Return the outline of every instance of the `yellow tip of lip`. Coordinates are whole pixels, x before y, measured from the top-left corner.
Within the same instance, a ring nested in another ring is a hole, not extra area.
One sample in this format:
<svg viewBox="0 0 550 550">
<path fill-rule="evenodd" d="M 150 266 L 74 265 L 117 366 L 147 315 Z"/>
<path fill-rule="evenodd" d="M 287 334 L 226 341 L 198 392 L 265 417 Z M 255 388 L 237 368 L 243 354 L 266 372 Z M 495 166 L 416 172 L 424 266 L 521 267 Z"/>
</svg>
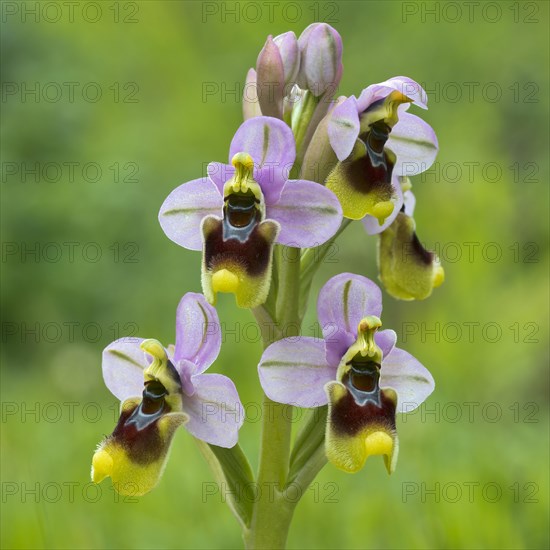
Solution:
<svg viewBox="0 0 550 550">
<path fill-rule="evenodd" d="M 385 201 L 377 204 L 373 207 L 372 211 L 372 215 L 378 219 L 381 226 L 386 219 L 391 215 L 394 209 L 394 204 L 390 201 Z"/>
<path fill-rule="evenodd" d="M 107 477 L 111 476 L 113 464 L 113 460 L 109 453 L 103 449 L 99 449 L 94 455 L 92 461 L 92 470 L 91 475 L 93 483 L 99 483 Z"/>
<path fill-rule="evenodd" d="M 384 432 L 377 431 L 368 435 L 365 440 L 365 444 L 366 448 L 367 456 L 376 455 L 385 455 L 390 456 L 392 452 L 393 446 L 393 441 L 390 435 Z"/>
<path fill-rule="evenodd" d="M 218 271 L 212 275 L 212 288 L 214 292 L 233 293 L 237 291 L 239 285 L 239 281 L 238 276 L 226 269 L 223 269 Z"/>
</svg>

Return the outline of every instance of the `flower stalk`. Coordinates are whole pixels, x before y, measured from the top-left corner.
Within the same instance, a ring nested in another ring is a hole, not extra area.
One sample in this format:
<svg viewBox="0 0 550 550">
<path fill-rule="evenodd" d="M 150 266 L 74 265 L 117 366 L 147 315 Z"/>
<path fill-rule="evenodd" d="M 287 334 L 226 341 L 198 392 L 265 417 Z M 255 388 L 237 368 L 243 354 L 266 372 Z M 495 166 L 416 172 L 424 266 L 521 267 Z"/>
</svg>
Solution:
<svg viewBox="0 0 550 550">
<path fill-rule="evenodd" d="M 242 530 L 246 548 L 263 549 L 284 548 L 296 503 L 290 501 L 284 494 L 289 480 L 291 425 L 292 416 L 288 406 L 273 401 L 264 395 L 262 411 L 262 429 L 259 468 L 257 482 L 260 492 L 260 496 L 254 506 L 250 528 Z M 279 251 L 278 289 L 277 314 L 274 320 L 274 329 L 264 339 L 264 349 L 284 336 L 296 336 L 300 334 L 301 322 L 298 309 L 300 290 L 300 250 L 287 247 Z M 254 312 L 260 327 L 266 321 L 258 307 Z"/>
</svg>

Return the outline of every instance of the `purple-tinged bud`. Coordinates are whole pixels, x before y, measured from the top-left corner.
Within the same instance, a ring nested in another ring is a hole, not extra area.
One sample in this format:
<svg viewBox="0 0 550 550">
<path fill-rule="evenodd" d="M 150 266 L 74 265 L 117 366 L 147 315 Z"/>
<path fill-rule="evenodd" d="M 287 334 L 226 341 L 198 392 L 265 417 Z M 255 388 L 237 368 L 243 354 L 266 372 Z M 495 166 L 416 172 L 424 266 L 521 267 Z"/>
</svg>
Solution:
<svg viewBox="0 0 550 550">
<path fill-rule="evenodd" d="M 262 115 L 259 103 L 257 88 L 257 82 L 256 71 L 252 68 L 247 72 L 245 87 L 243 91 L 243 99 L 242 103 L 243 109 L 243 116 L 245 121 L 251 118 Z"/>
<path fill-rule="evenodd" d="M 269 36 L 257 59 L 256 73 L 257 81 L 257 91 L 260 107 L 263 115 L 282 119 L 283 111 L 284 84 L 285 85 L 283 60 L 279 49 L 273 40 L 272 36 Z"/>
<path fill-rule="evenodd" d="M 273 40 L 279 49 L 283 64 L 284 70 L 285 94 L 288 95 L 292 86 L 295 84 L 300 65 L 300 53 L 298 45 L 298 41 L 294 32 L 290 31 L 277 36 Z"/>
<path fill-rule="evenodd" d="M 300 67 L 297 83 L 300 88 L 309 90 L 316 97 L 322 96 L 328 89 L 333 95 L 341 79 L 343 69 L 342 60 L 343 45 L 341 37 L 335 29 L 325 23 L 314 23 L 305 29 L 298 40 L 301 58 Z"/>
</svg>

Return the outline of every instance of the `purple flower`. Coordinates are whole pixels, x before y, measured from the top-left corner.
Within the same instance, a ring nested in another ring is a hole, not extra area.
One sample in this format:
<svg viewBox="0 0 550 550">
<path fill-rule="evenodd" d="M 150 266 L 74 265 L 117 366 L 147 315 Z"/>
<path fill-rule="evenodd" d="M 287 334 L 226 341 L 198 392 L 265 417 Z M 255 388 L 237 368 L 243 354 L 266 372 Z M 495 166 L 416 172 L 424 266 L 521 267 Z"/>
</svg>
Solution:
<svg viewBox="0 0 550 550">
<path fill-rule="evenodd" d="M 436 254 L 425 249 L 416 235 L 416 226 L 413 216 L 415 197 L 410 189 L 411 185 L 409 178 L 400 178 L 403 192 L 404 202 L 403 206 L 393 221 L 380 235 L 378 250 L 378 262 L 380 279 L 389 294 L 396 298 L 406 300 L 421 300 L 430 296 L 434 288 L 440 286 L 444 281 L 444 271 Z"/>
<path fill-rule="evenodd" d="M 415 175 L 429 168 L 434 161 L 438 150 L 437 138 L 432 128 L 420 118 L 406 111 L 412 102 L 427 110 L 427 94 L 420 85 L 407 77 L 395 77 L 384 82 L 370 86 L 363 91 L 357 100 L 353 95 L 333 109 L 328 126 L 328 132 L 331 145 L 340 161 L 328 177 L 326 184 L 338 197 L 343 207 L 344 216 L 351 219 L 362 219 L 368 234 L 379 233 L 388 227 L 396 217 L 402 206 L 403 200 L 398 177 Z"/>
<path fill-rule="evenodd" d="M 296 157 L 294 137 L 291 130 L 283 121 L 269 117 L 255 117 L 244 122 L 237 131 L 231 143 L 229 157 L 233 166 L 216 162 L 208 164 L 208 176 L 181 185 L 170 194 L 161 207 L 159 221 L 167 236 L 179 245 L 192 250 L 203 250 L 202 280 L 203 292 L 210 303 L 215 303 L 216 292 L 234 292 L 239 307 L 250 308 L 263 304 L 269 292 L 273 246 L 275 242 L 299 248 L 318 246 L 332 237 L 339 227 L 342 219 L 342 212 L 339 202 L 333 193 L 315 182 L 304 180 L 289 180 L 288 175 Z"/>
<path fill-rule="evenodd" d="M 219 374 L 203 374 L 217 357 L 221 346 L 221 332 L 217 312 L 200 294 L 188 293 L 179 302 L 176 317 L 176 345 L 165 348 L 155 339 L 123 338 L 112 343 L 103 352 L 103 376 L 108 389 L 122 402 L 120 418 L 114 432 L 99 445 L 92 462 L 92 480 L 98 483 L 110 475 L 117 491 L 123 494 L 142 495 L 154 488 L 160 479 L 175 430 L 183 424 L 193 436 L 213 445 L 230 448 L 236 445 L 240 428 L 244 420 L 244 411 L 234 384 L 229 378 Z"/>
<path fill-rule="evenodd" d="M 395 421 L 395 412 L 409 412 L 422 403 L 434 389 L 434 381 L 427 369 L 408 353 L 396 347 L 396 333 L 391 330 L 377 331 L 381 326 L 381 291 L 374 283 L 364 277 L 347 273 L 343 273 L 329 280 L 320 291 L 317 305 L 319 321 L 322 327 L 324 340 L 306 337 L 282 339 L 269 346 L 262 357 L 259 366 L 260 381 L 267 396 L 275 401 L 309 408 L 329 405 L 329 418 L 326 428 L 325 446 L 328 459 L 339 468 L 349 472 L 355 472 L 362 468 L 368 456 L 382 454 L 390 474 L 394 470 L 397 458 L 398 444 Z"/>
</svg>

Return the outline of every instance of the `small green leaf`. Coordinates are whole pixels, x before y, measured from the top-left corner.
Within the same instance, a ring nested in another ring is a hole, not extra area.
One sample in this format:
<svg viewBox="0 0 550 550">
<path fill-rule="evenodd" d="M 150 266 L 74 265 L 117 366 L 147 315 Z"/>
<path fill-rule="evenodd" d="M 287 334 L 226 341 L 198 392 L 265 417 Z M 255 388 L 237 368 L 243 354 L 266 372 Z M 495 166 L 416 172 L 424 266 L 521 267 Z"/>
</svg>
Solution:
<svg viewBox="0 0 550 550">
<path fill-rule="evenodd" d="M 312 410 L 309 418 L 298 434 L 293 447 L 290 459 L 289 483 L 295 480 L 303 469 L 307 467 L 309 461 L 320 451 L 324 452 L 325 433 L 328 413 L 328 406 L 324 406 Z"/>
<path fill-rule="evenodd" d="M 227 483 L 227 502 L 230 508 L 243 527 L 249 527 L 251 522 L 253 505 L 252 500 L 245 497 L 245 491 L 247 487 L 254 483 L 254 476 L 246 455 L 238 444 L 232 448 L 225 448 L 208 444 L 200 440 L 196 439 L 200 450 L 214 474 L 219 484 Z"/>
</svg>

